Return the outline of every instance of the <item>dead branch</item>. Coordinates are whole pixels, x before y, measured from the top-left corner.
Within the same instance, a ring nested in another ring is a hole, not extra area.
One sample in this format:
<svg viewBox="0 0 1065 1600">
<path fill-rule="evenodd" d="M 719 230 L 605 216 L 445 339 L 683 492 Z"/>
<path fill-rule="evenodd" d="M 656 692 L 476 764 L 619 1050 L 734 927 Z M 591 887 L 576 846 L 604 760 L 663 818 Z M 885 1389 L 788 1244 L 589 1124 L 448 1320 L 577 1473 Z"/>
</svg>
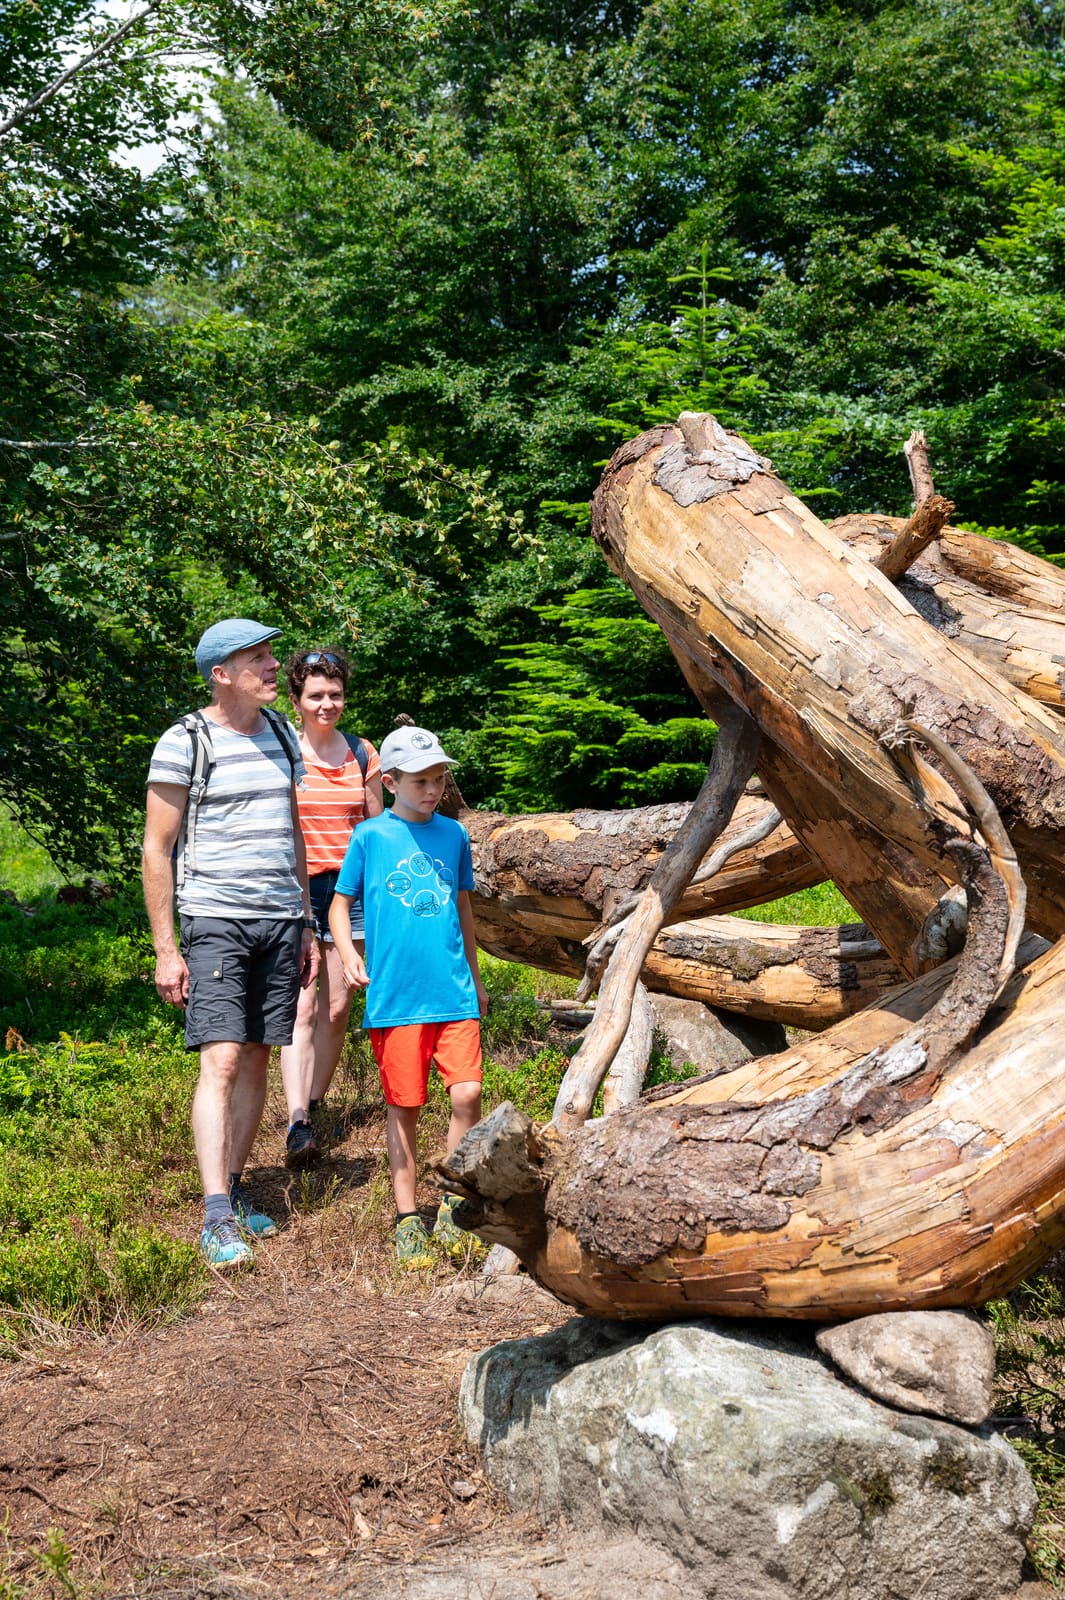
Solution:
<svg viewBox="0 0 1065 1600">
<path fill-rule="evenodd" d="M 724 830 L 755 766 L 759 740 L 751 720 L 738 712 L 721 725 L 707 777 L 681 828 L 660 860 L 623 937 L 613 953 L 601 990 L 597 1019 L 567 1071 L 557 1097 L 553 1120 L 563 1127 L 577 1126 L 586 1119 L 599 1087 L 628 1026 L 633 994 L 646 956 L 669 911 L 687 885 L 710 844 Z"/>
</svg>

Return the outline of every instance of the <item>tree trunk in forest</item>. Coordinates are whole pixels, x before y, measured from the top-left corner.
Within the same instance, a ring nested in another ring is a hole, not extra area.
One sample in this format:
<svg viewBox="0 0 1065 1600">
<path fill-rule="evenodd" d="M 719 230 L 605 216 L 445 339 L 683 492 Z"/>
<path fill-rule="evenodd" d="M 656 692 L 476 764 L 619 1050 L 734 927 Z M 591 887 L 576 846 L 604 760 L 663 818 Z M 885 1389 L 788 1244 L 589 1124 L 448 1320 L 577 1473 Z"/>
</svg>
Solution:
<svg viewBox="0 0 1065 1600">
<path fill-rule="evenodd" d="M 472 900 L 480 938 L 488 950 L 508 945 L 515 950 L 522 933 L 574 947 L 574 963 L 585 964 L 580 943 L 611 918 L 615 907 L 644 889 L 658 860 L 690 810 L 688 802 L 626 811 L 583 811 L 512 816 L 467 810 L 460 817 L 471 837 L 476 885 Z M 745 908 L 813 886 L 826 876 L 785 824 L 780 822 L 767 838 L 737 853 L 711 881 L 689 887 L 671 913 L 678 920 Z M 745 794 L 720 843 L 750 831 L 774 809 L 762 794 Z"/>
<path fill-rule="evenodd" d="M 906 1077 L 907 1040 L 956 973 L 951 962 L 802 1046 L 772 1057 L 749 1061 L 704 1083 L 651 1092 L 640 1105 L 566 1135 L 534 1126 L 511 1106 L 499 1107 L 465 1139 L 442 1166 L 446 1183 L 469 1199 L 458 1215 L 465 1226 L 516 1251 L 532 1274 L 561 1298 L 593 1314 L 657 1319 L 709 1315 L 833 1318 L 883 1310 L 975 1305 L 1004 1294 L 1065 1245 L 1065 1119 L 1061 1115 L 1059 1034 L 1065 1025 L 1065 946 L 1062 940 L 1012 980 L 978 1038 L 929 1086 L 920 1061 Z M 1030 960 L 1045 944 L 1029 938 L 1021 957 Z M 875 1064 L 893 1056 L 896 1067 L 877 1077 Z"/>
<path fill-rule="evenodd" d="M 876 569 L 854 556 L 769 470 L 750 448 L 706 418 L 683 418 L 677 428 L 657 428 L 616 453 L 593 500 L 593 532 L 609 560 L 680 653 L 689 656 L 755 718 L 765 738 L 821 783 L 845 827 L 855 819 L 900 846 L 933 873 L 947 870 L 943 846 L 953 827 L 940 810 L 915 808 L 909 784 L 881 738 L 901 719 L 914 718 L 956 749 L 993 797 L 1022 863 L 1033 927 L 1053 937 L 1065 926 L 1065 738 L 1056 719 L 962 649 L 929 628 Z M 762 775 L 770 796 L 794 827 L 809 830 L 825 816 L 806 799 L 773 783 L 763 760 Z M 853 889 L 850 896 L 865 921 L 890 949 L 873 907 Z"/>
</svg>

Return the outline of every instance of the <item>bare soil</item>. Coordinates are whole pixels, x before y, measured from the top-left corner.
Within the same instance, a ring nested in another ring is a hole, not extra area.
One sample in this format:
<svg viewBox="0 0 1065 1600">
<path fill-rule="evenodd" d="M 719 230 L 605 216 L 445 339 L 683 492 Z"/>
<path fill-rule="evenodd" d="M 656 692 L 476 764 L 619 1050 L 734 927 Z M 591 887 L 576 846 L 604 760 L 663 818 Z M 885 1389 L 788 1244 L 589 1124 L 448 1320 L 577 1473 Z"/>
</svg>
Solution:
<svg viewBox="0 0 1065 1600">
<path fill-rule="evenodd" d="M 448 1265 L 402 1278 L 391 1269 L 382 1231 L 342 1197 L 321 1205 L 337 1178 L 356 1202 L 381 1180 L 380 1128 L 352 1126 L 321 1175 L 296 1187 L 282 1169 L 276 1119 L 255 1192 L 289 1220 L 277 1237 L 260 1245 L 255 1271 L 216 1279 L 197 1312 L 179 1321 L 96 1336 L 41 1333 L 28 1352 L 0 1369 L 0 1595 L 287 1600 L 381 1596 L 418 1600 L 595 1600 L 604 1595 L 652 1600 L 696 1600 L 681 1567 L 634 1538 L 591 1550 L 565 1528 L 544 1529 L 509 1513 L 458 1429 L 455 1397 L 470 1356 L 494 1341 L 544 1332 L 571 1313 L 523 1279 L 486 1294 L 474 1261 L 459 1271 Z M 52 1530 L 60 1530 L 72 1559 L 67 1583 L 42 1563 Z M 1044 1586 L 1026 1583 L 1016 1600 L 1051 1596 Z"/>
</svg>

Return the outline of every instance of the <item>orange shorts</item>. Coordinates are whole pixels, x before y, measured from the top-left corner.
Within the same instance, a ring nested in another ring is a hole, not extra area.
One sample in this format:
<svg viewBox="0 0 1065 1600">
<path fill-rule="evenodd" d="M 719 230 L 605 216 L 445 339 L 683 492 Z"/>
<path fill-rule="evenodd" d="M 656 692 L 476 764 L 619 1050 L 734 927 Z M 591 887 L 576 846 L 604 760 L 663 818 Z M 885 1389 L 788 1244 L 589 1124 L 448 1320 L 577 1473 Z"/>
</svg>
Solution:
<svg viewBox="0 0 1065 1600">
<path fill-rule="evenodd" d="M 370 1041 L 377 1064 L 386 1104 L 405 1108 L 422 1106 L 426 1103 L 430 1068 L 433 1060 L 446 1088 L 462 1082 L 482 1082 L 479 1018 L 435 1023 L 421 1023 L 369 1029 Z"/>
</svg>

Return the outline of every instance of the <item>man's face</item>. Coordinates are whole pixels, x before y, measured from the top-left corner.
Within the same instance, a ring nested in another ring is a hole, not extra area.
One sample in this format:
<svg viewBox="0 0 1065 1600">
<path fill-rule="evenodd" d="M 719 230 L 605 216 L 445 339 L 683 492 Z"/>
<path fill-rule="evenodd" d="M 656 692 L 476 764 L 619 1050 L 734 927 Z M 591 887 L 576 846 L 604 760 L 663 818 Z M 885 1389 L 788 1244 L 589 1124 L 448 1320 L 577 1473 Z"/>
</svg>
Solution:
<svg viewBox="0 0 1065 1600">
<path fill-rule="evenodd" d="M 261 705 L 271 703 L 277 698 L 279 663 L 273 652 L 273 641 L 267 641 L 237 652 L 213 669 L 213 676 L 217 684 L 232 693 Z"/>
<path fill-rule="evenodd" d="M 395 814 L 404 820 L 425 821 L 433 815 L 443 795 L 448 767 L 441 763 L 417 773 L 384 774 L 383 781 L 395 797 Z"/>
</svg>

